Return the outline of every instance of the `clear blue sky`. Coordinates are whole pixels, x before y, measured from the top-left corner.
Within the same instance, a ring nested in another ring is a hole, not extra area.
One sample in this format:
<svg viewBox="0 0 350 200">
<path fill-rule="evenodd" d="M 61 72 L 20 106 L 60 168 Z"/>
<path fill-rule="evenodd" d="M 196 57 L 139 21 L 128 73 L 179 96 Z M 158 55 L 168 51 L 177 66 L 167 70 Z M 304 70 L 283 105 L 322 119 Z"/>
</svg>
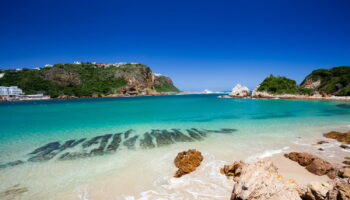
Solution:
<svg viewBox="0 0 350 200">
<path fill-rule="evenodd" d="M 202 0 L 194 1 L 189 0 L 157 1 L 147 0 L 141 1 L 129 0 L 97 1 L 81 0 L 1 0 L 0 5 L 0 68 L 40 67 L 46 64 L 65 63 L 76 61 L 119 62 L 139 62 L 149 65 L 155 72 L 171 76 L 176 84 L 181 90 L 198 91 L 206 88 L 213 90 L 230 90 L 237 82 L 253 88 L 269 74 L 282 75 L 295 79 L 299 82 L 312 70 L 318 68 L 328 68 L 341 65 L 350 65 L 350 0 L 250 0 L 206 1 Z"/>
</svg>

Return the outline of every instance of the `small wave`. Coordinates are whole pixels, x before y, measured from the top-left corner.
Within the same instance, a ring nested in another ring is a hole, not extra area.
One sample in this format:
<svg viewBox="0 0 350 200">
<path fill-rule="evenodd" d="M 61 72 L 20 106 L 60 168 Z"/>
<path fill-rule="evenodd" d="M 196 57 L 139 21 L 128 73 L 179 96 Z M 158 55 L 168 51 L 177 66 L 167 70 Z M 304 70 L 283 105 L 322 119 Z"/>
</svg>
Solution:
<svg viewBox="0 0 350 200">
<path fill-rule="evenodd" d="M 219 160 L 215 160 L 212 156 L 208 155 L 197 170 L 180 178 L 174 178 L 172 174 L 168 174 L 155 180 L 153 184 L 156 188 L 152 190 L 148 190 L 140 193 L 134 196 L 124 196 L 124 200 L 140 200 L 157 199 L 161 200 L 167 199 L 171 200 L 184 199 L 192 200 L 193 199 L 229 199 L 233 185 L 233 181 L 228 179 L 223 175 L 219 172 L 221 167 L 227 163 L 224 161 Z"/>
<path fill-rule="evenodd" d="M 273 155 L 281 153 L 290 148 L 291 147 L 287 146 L 280 149 L 272 150 L 267 150 L 262 153 L 257 154 L 249 157 L 244 161 L 249 162 L 250 162 L 255 160 L 269 157 L 273 156 Z"/>
</svg>

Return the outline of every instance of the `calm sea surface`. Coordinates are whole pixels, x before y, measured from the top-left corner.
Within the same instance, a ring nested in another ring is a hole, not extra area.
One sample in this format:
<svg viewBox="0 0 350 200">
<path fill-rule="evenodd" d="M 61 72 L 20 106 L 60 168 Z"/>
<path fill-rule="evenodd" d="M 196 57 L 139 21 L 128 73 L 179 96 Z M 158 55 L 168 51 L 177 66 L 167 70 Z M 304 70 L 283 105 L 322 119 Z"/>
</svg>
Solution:
<svg viewBox="0 0 350 200">
<path fill-rule="evenodd" d="M 167 199 L 186 198 L 190 199 L 206 190 L 209 196 L 211 186 L 199 186 L 190 191 L 177 193 L 172 191 L 177 185 L 172 178 L 174 171 L 172 160 L 177 152 L 191 148 L 196 148 L 202 151 L 208 158 L 204 165 L 212 166 L 214 161 L 227 162 L 248 157 L 267 150 L 284 148 L 297 139 L 319 137 L 324 131 L 335 130 L 348 130 L 350 123 L 350 103 L 342 101 L 237 99 L 217 98 L 218 94 L 207 94 L 203 95 L 181 95 L 110 98 L 99 98 L 39 101 L 5 102 L 0 103 L 0 175 L 0 192 L 17 184 L 29 189 L 22 199 L 112 199 L 163 198 Z M 32 154 L 34 150 L 48 143 L 52 144 Z M 13 166 L 8 164 L 19 160 L 24 163 Z M 144 180 L 136 182 L 141 176 Z M 208 178 L 213 179 L 209 173 Z M 216 188 L 216 194 L 220 193 Z"/>
</svg>

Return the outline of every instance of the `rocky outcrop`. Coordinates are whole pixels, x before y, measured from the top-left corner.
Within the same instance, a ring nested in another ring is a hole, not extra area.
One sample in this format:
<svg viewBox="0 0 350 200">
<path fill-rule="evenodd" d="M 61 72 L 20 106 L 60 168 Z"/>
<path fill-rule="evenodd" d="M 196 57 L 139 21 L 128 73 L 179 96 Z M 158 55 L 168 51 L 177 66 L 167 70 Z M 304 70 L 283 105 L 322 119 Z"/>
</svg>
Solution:
<svg viewBox="0 0 350 200">
<path fill-rule="evenodd" d="M 230 94 L 229 92 L 229 96 L 232 97 L 246 97 L 250 96 L 250 92 L 249 88 L 246 87 L 239 84 L 237 84 L 232 90 Z"/>
<path fill-rule="evenodd" d="M 349 200 L 350 198 L 350 183 L 349 179 L 335 179 L 335 180 L 328 182 L 312 182 L 308 184 L 301 196 L 303 200 Z"/>
<path fill-rule="evenodd" d="M 285 157 L 297 162 L 302 166 L 304 166 L 308 171 L 312 173 L 320 176 L 322 175 L 326 175 L 330 178 L 333 179 L 337 177 L 339 173 L 339 169 L 338 169 L 330 163 L 318 157 L 308 153 L 303 152 L 301 153 L 296 152 L 292 152 L 288 154 L 285 154 Z"/>
<path fill-rule="evenodd" d="M 338 140 L 337 141 L 345 143 L 350 144 L 350 131 L 342 133 L 340 132 L 332 131 L 328 133 L 326 133 L 325 132 L 324 137 L 334 139 Z"/>
<path fill-rule="evenodd" d="M 229 165 L 224 165 L 224 167 L 220 169 L 220 173 L 223 174 L 225 174 L 229 179 L 229 177 L 233 177 L 233 180 L 237 181 L 237 178 L 241 175 L 242 169 L 244 166 L 244 162 L 240 161 L 235 161 L 233 164 Z"/>
<path fill-rule="evenodd" d="M 315 89 L 319 87 L 321 83 L 321 81 L 319 80 L 315 80 L 315 81 L 311 78 L 306 78 L 302 84 L 301 85 L 302 87 L 310 89 Z"/>
<path fill-rule="evenodd" d="M 175 166 L 178 168 L 179 168 L 174 176 L 178 178 L 193 171 L 199 166 L 203 159 L 203 157 L 200 152 L 194 149 L 191 149 L 191 150 L 180 152 L 176 157 L 174 161 Z"/>
<path fill-rule="evenodd" d="M 278 172 L 277 167 L 269 160 L 259 160 L 259 161 L 252 163 L 245 164 L 240 173 L 240 175 L 234 185 L 234 188 L 232 193 L 231 200 L 300 200 L 299 189 L 298 185 L 292 180 L 283 178 Z"/>
</svg>

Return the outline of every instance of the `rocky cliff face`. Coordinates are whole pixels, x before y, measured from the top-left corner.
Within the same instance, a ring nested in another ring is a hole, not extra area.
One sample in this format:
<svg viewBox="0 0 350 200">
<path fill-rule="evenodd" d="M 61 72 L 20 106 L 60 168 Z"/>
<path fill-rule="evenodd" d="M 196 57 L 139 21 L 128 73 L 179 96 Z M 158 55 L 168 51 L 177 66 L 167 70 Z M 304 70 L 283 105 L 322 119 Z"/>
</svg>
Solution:
<svg viewBox="0 0 350 200">
<path fill-rule="evenodd" d="M 172 80 L 168 77 L 160 75 L 156 76 L 148 66 L 141 64 L 125 64 L 117 66 L 108 66 L 104 64 L 82 63 L 80 64 L 57 64 L 51 67 L 46 67 L 39 70 L 29 70 L 29 69 L 20 71 L 10 70 L 4 70 L 5 74 L 3 78 L 0 78 L 0 85 L 16 85 L 23 89 L 25 93 L 43 93 L 53 96 L 51 97 L 64 96 L 95 96 L 118 95 L 140 95 L 155 94 L 163 92 L 180 92 L 173 84 Z"/>
</svg>

